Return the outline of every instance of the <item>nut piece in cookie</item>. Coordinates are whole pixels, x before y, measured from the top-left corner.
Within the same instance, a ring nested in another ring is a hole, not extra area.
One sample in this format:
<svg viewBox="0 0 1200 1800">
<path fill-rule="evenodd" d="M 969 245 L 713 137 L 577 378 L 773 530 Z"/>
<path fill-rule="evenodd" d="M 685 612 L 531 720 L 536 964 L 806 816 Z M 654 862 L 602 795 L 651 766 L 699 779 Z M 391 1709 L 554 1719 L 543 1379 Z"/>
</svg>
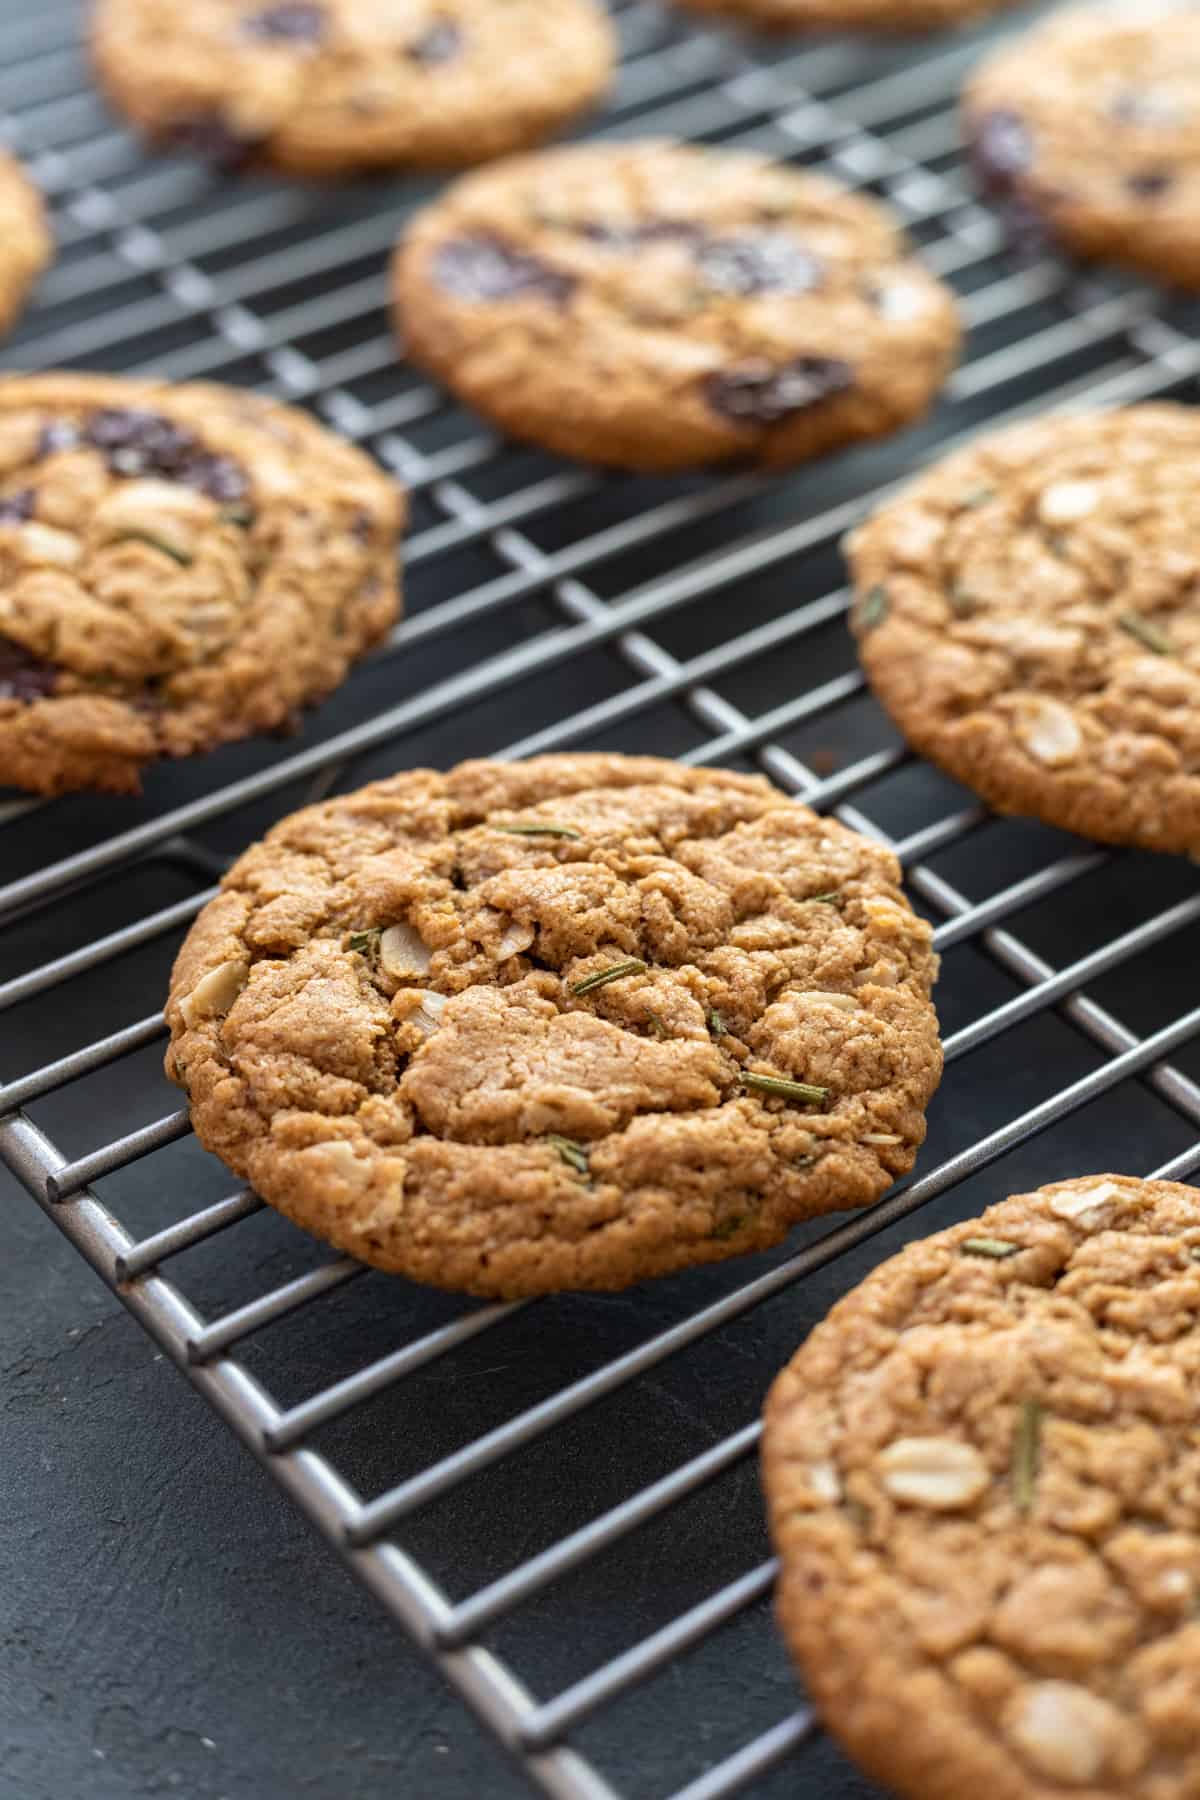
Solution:
<svg viewBox="0 0 1200 1800">
<path fill-rule="evenodd" d="M 1200 1551 L 1194 1486 L 1200 1437 L 1200 1191 L 1169 1183 L 1102 1174 L 1058 1183 L 993 1205 L 983 1216 L 912 1244 L 876 1269 L 820 1323 L 772 1389 L 765 1412 L 763 1471 L 773 1537 L 780 1557 L 779 1622 L 823 1721 L 872 1776 L 906 1800 L 1054 1800 L 1078 1792 L 1096 1800 L 1194 1800 L 1199 1770 L 1196 1715 L 1200 1678 Z"/>
<path fill-rule="evenodd" d="M 1126 264 L 1172 285 L 1200 288 L 1200 76 L 1195 8 L 1174 0 L 1111 0 L 1057 10 L 1023 36 L 1000 47 L 975 71 L 963 95 L 964 131 L 979 181 L 1003 213 L 1016 247 L 1042 251 L 1053 241 L 1079 256 Z"/>
<path fill-rule="evenodd" d="M 397 251 L 393 272 L 397 328 L 406 352 L 504 431 L 566 455 L 630 469 L 668 471 L 728 460 L 790 465 L 851 442 L 893 433 L 928 410 L 956 358 L 960 332 L 953 297 L 913 257 L 880 204 L 753 153 L 654 142 L 575 146 L 509 160 L 460 180 L 415 219 Z"/>
<path fill-rule="evenodd" d="M 609 82 L 615 55 L 614 33 L 598 0 L 185 0 L 95 0 L 91 45 L 100 82 L 116 106 L 151 138 L 228 168 L 261 163 L 292 174 L 320 177 L 406 165 L 434 167 L 472 163 L 538 143 L 595 103 Z"/>
<path fill-rule="evenodd" d="M 405 509 L 402 491 L 370 459 L 295 409 L 231 389 L 67 373 L 0 380 L 0 545 L 5 571 L 0 590 L 0 782 L 50 794 L 81 788 L 136 792 L 144 764 L 287 726 L 301 708 L 327 695 L 396 618 L 399 602 L 395 552 Z"/>
<path fill-rule="evenodd" d="M 287 818 L 237 863 L 189 933 L 171 978 L 167 1072 L 188 1091 L 198 1138 L 293 1221 L 368 1263 L 443 1287 L 507 1298 L 572 1288 L 610 1288 L 777 1244 L 798 1220 L 870 1203 L 913 1164 L 941 1067 L 930 929 L 909 910 L 892 855 L 750 777 L 649 759 L 584 754 L 405 773 Z"/>
<path fill-rule="evenodd" d="M 1154 403 L 1094 417 L 1051 417 L 1009 428 L 954 454 L 925 474 L 853 534 L 847 546 L 857 594 L 851 620 L 871 687 L 914 747 L 1002 812 L 1021 813 L 1100 840 L 1196 855 L 1200 848 L 1200 440 L 1200 417 L 1194 408 Z"/>
</svg>

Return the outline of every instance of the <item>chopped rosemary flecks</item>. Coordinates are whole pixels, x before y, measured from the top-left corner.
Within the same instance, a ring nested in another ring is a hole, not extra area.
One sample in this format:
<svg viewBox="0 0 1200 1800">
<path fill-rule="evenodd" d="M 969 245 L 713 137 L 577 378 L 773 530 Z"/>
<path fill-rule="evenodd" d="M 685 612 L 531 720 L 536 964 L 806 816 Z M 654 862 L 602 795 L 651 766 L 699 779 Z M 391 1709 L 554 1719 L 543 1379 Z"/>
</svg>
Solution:
<svg viewBox="0 0 1200 1800">
<path fill-rule="evenodd" d="M 569 826 L 550 824 L 510 824 L 508 825 L 497 825 L 492 828 L 504 834 L 531 837 L 547 837 L 580 841 L 583 834 Z"/>
<path fill-rule="evenodd" d="M 828 1099 L 829 1089 L 825 1087 L 743 1070 L 739 1078 L 742 1084 L 768 1094 L 810 1103 L 814 1105 L 823 1104 Z"/>
<path fill-rule="evenodd" d="M 1003 1260 L 1016 1254 L 1022 1246 L 1006 1240 L 982 1236 L 965 1239 L 960 1246 L 963 1253 L 973 1256 Z"/>
<path fill-rule="evenodd" d="M 668 1030 L 660 1015 L 652 1011 L 647 1014 L 648 1023 L 656 1038 L 664 1041 L 669 1035 Z"/>
<path fill-rule="evenodd" d="M 1173 648 L 1168 638 L 1155 626 L 1135 610 L 1127 610 L 1116 617 L 1118 626 L 1152 652 L 1161 655 L 1172 655 Z"/>
<path fill-rule="evenodd" d="M 159 551 L 181 566 L 190 566 L 194 560 L 191 554 L 176 548 L 164 540 L 151 533 L 142 531 L 131 531 L 124 534 L 127 540 L 141 542 Z"/>
<path fill-rule="evenodd" d="M 976 598 L 970 591 L 963 587 L 955 585 L 949 591 L 949 602 L 952 610 L 959 616 L 967 616 L 973 613 L 976 605 Z"/>
<path fill-rule="evenodd" d="M 619 980 L 646 972 L 647 964 L 640 959 L 630 958 L 597 971 L 572 985 L 571 992 L 577 996 L 581 996 Z"/>
<path fill-rule="evenodd" d="M 1039 1465 L 1043 1406 L 1039 1400 L 1027 1400 L 1022 1403 L 1014 1441 L 1012 1464 L 1012 1481 L 1015 1503 L 1020 1511 L 1029 1511 L 1033 1503 L 1035 1483 Z"/>
<path fill-rule="evenodd" d="M 557 1134 L 549 1134 L 546 1139 L 547 1144 L 558 1154 L 561 1160 L 577 1172 L 586 1176 L 589 1172 L 589 1161 L 587 1148 L 576 1141 Z"/>
<path fill-rule="evenodd" d="M 856 608 L 855 621 L 860 630 L 867 631 L 873 630 L 883 622 L 887 616 L 890 606 L 889 596 L 885 588 L 878 585 L 869 590 L 863 597 Z"/>
<path fill-rule="evenodd" d="M 719 1041 L 726 1033 L 726 1028 L 720 1012 L 714 1009 L 708 1015 L 708 1029 L 715 1040 Z"/>
<path fill-rule="evenodd" d="M 982 485 L 968 491 L 960 497 L 958 503 L 961 510 L 969 510 L 983 506 L 995 496 L 996 488 L 986 485 Z"/>
<path fill-rule="evenodd" d="M 234 524 L 243 527 L 249 527 L 254 523 L 256 515 L 253 508 L 244 504 L 231 504 L 221 508 L 218 516 L 221 522 Z"/>
<path fill-rule="evenodd" d="M 737 1215 L 723 1221 L 712 1230 L 709 1234 L 710 1239 L 721 1240 L 727 1240 L 737 1234 L 747 1222 L 746 1215 Z"/>
<path fill-rule="evenodd" d="M 805 897 L 803 904 L 818 904 L 832 906 L 838 906 L 840 902 L 840 895 L 836 890 Z"/>
<path fill-rule="evenodd" d="M 376 927 L 350 935 L 349 948 L 362 954 L 372 960 L 378 957 L 382 927 Z"/>
</svg>

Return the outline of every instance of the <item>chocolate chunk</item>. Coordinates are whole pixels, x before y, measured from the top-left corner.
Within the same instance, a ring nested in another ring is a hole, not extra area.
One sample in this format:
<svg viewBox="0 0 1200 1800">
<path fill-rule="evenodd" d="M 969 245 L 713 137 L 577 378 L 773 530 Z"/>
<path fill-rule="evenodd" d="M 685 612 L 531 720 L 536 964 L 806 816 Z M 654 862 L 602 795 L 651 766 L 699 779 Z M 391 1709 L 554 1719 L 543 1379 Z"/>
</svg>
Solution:
<svg viewBox="0 0 1200 1800">
<path fill-rule="evenodd" d="M 271 6 L 247 19 L 243 27 L 247 35 L 264 40 L 309 44 L 319 43 L 324 36 L 326 25 L 325 9 L 322 5 L 309 3 L 304 0 L 290 0 L 290 2 Z"/>
<path fill-rule="evenodd" d="M 747 296 L 771 292 L 802 293 L 820 286 L 824 265 L 789 233 L 780 231 L 764 231 L 707 239 L 696 251 L 695 259 L 698 272 L 706 285 L 719 294 Z"/>
<path fill-rule="evenodd" d="M 75 449 L 80 441 L 80 432 L 78 427 L 67 421 L 54 420 L 47 423 L 41 430 L 36 453 L 39 459 L 56 453 Z"/>
<path fill-rule="evenodd" d="M 1159 196 L 1168 190 L 1173 184 L 1173 174 L 1169 171 L 1160 169 L 1137 172 L 1128 176 L 1126 185 L 1130 192 L 1141 197 L 1151 198 Z"/>
<path fill-rule="evenodd" d="M 262 138 L 248 138 L 236 132 L 216 113 L 176 121 L 169 127 L 167 136 L 173 146 L 196 155 L 222 169 L 232 170 L 240 167 L 249 161 L 261 145 Z"/>
<path fill-rule="evenodd" d="M 424 33 L 408 45 L 407 54 L 412 60 L 424 66 L 434 66 L 451 61 L 459 55 L 463 44 L 463 36 L 459 27 L 451 19 L 438 19 Z"/>
<path fill-rule="evenodd" d="M 0 700 L 14 700 L 30 702 L 47 697 L 55 691 L 60 671 L 56 666 L 34 655 L 20 644 L 6 637 L 0 636 Z"/>
<path fill-rule="evenodd" d="M 972 158 L 981 182 L 999 191 L 1007 191 L 1017 178 L 1029 168 L 1033 159 L 1033 139 L 1028 126 L 1019 114 L 1010 110 L 993 110 L 982 115 L 973 122 Z"/>
<path fill-rule="evenodd" d="M 447 240 L 438 247 L 433 258 L 433 278 L 443 290 L 458 299 L 480 302 L 506 300 L 527 294 L 561 306 L 570 298 L 576 279 L 538 258 L 517 250 L 497 237 L 480 235 Z"/>
<path fill-rule="evenodd" d="M 748 361 L 707 377 L 704 384 L 706 398 L 715 411 L 738 424 L 770 425 L 781 421 L 853 386 L 853 370 L 850 364 L 838 358 L 802 356 L 780 366 L 761 360 Z"/>
<path fill-rule="evenodd" d="M 249 492 L 250 485 L 246 474 L 236 462 L 227 457 L 201 452 L 187 461 L 178 472 L 177 478 L 183 483 L 198 490 L 220 504 L 231 504 L 243 499 Z"/>
<path fill-rule="evenodd" d="M 205 451 L 194 433 L 161 415 L 133 409 L 103 409 L 92 416 L 83 433 L 84 442 L 102 452 L 111 471 L 122 476 L 153 476 L 173 480 L 201 491 L 220 504 L 238 502 L 248 494 L 250 484 L 244 471 L 233 459 Z"/>
<path fill-rule="evenodd" d="M 34 489 L 26 488 L 0 498 L 0 523 L 24 523 L 32 518 L 36 502 L 36 494 Z"/>
</svg>

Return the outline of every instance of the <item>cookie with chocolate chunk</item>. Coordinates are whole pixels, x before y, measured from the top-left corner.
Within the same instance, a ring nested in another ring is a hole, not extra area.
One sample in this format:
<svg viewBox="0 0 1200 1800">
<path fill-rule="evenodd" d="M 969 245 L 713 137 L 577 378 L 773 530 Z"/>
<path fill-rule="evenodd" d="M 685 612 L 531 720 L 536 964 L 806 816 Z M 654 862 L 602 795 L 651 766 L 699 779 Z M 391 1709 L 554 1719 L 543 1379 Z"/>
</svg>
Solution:
<svg viewBox="0 0 1200 1800">
<path fill-rule="evenodd" d="M 953 298 L 911 255 L 880 205 L 750 152 L 644 142 L 573 147 L 515 159 L 459 180 L 412 224 L 396 255 L 394 282 L 398 326 L 407 352 L 503 430 L 564 454 L 621 467 L 666 471 L 730 459 L 789 465 L 847 443 L 891 433 L 926 411 L 954 361 L 960 334 Z"/>
<path fill-rule="evenodd" d="M 23 310 L 31 289 L 50 261 L 53 253 L 53 244 L 41 196 L 15 158 L 0 153 L 0 332 L 8 331 Z"/>
<path fill-rule="evenodd" d="M 187 937 L 171 979 L 167 1072 L 188 1091 L 198 1138 L 293 1221 L 369 1264 L 446 1288 L 508 1298 L 562 1289 L 604 1289 L 777 1244 L 797 1220 L 870 1203 L 912 1165 L 941 1067 L 930 931 L 905 902 L 890 853 L 789 800 L 760 778 L 619 755 L 569 755 L 401 774 L 287 818 L 236 864 Z"/>
<path fill-rule="evenodd" d="M 975 73 L 964 94 L 964 128 L 979 179 L 1000 206 L 1020 242 L 1057 243 L 1079 256 L 1125 264 L 1171 284 L 1200 289 L 1200 16 L 1191 0 L 1121 0 L 1058 11 L 1031 32 L 995 52 Z"/>
<path fill-rule="evenodd" d="M 317 177 L 400 165 L 443 166 L 476 162 L 541 141 L 596 100 L 608 83 L 614 60 L 613 33 L 597 0 L 205 0 L 96 0 L 91 43 L 101 82 L 116 105 L 150 137 L 225 164 L 260 163 L 291 173 Z"/>
<path fill-rule="evenodd" d="M 913 1244 L 875 1270 L 820 1323 L 772 1390 L 766 1408 L 762 1467 L 779 1561 L 778 1618 L 811 1696 L 831 1731 L 888 1792 L 914 1800 L 1068 1800 L 1193 1800 L 1200 1791 L 1200 1535 L 1196 1531 L 1200 1450 L 1200 1191 L 1171 1183 L 1108 1174 L 1059 1182 L 994 1205 L 983 1216 Z"/>
<path fill-rule="evenodd" d="M 335 689 L 356 659 L 387 630 L 398 612 L 396 545 L 404 509 L 401 491 L 371 460 L 302 413 L 249 393 L 203 384 L 180 385 L 66 373 L 0 379 L 0 781 L 47 794 L 82 788 L 136 792 L 144 764 L 288 725 L 299 708 Z"/>
<path fill-rule="evenodd" d="M 1147 404 L 1099 416 L 1051 417 L 1009 428 L 945 459 L 852 535 L 848 547 L 857 595 L 851 617 L 865 671 L 877 696 L 915 748 L 1003 812 L 1022 813 L 1099 840 L 1196 855 L 1200 844 L 1200 412 L 1176 404 Z"/>
<path fill-rule="evenodd" d="M 902 35 L 954 29 L 1010 5 L 1016 0 L 678 0 L 679 4 L 697 12 L 720 15 L 736 23 L 769 32 L 855 32 Z"/>
</svg>

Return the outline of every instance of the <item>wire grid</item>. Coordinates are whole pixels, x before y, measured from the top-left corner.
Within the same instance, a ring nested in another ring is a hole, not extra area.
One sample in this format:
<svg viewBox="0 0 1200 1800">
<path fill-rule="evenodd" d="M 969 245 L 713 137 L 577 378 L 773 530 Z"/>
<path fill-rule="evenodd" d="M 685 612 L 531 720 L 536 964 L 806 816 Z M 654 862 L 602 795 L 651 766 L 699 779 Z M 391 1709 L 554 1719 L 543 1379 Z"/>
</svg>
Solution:
<svg viewBox="0 0 1200 1800">
<path fill-rule="evenodd" d="M 554 1448 L 587 1408 L 635 1406 L 682 1350 L 696 1357 L 809 1277 L 847 1286 L 866 1265 L 853 1252 L 925 1207 L 965 1216 L 974 1176 L 1086 1109 L 1132 1120 L 1142 1170 L 1184 1177 L 1199 1165 L 1200 1089 L 1188 1065 L 1200 1018 L 1177 974 L 1200 904 L 1188 865 L 1098 851 L 1044 830 L 990 821 L 968 796 L 914 764 L 875 714 L 845 643 L 836 540 L 906 473 L 982 424 L 1052 404 L 1099 406 L 1191 390 L 1200 362 L 1192 315 L 1141 286 L 1004 261 L 994 219 L 976 203 L 958 165 L 953 95 L 988 32 L 900 50 L 837 44 L 764 51 L 637 1 L 617 7 L 625 60 L 601 136 L 665 132 L 773 150 L 886 197 L 964 300 L 971 351 L 931 426 L 783 480 L 737 472 L 702 481 L 626 481 L 505 447 L 397 362 L 384 314 L 383 255 L 420 190 L 399 184 L 322 194 L 256 181 L 218 187 L 190 163 L 145 160 L 86 89 L 77 5 L 45 0 L 35 13 L 0 7 L 0 123 L 54 203 L 62 253 L 37 310 L 5 351 L 9 368 L 73 365 L 243 381 L 310 406 L 401 474 L 416 496 L 408 617 L 297 750 L 257 746 L 213 759 L 189 779 L 165 770 L 145 803 L 0 804 L 0 948 L 43 919 L 54 951 L 0 984 L 0 1010 L 64 1020 L 54 1054 L 0 1086 L 0 1157 L 549 1794 L 579 1800 L 652 1792 L 695 1800 L 763 1790 L 770 1770 L 790 1759 L 788 1792 L 830 1793 L 812 1713 L 780 1698 L 779 1716 L 717 1752 L 699 1735 L 684 1654 L 742 1625 L 763 1634 L 775 1565 L 764 1554 L 649 1625 L 617 1622 L 611 1655 L 563 1654 L 572 1679 L 537 1697 L 521 1669 L 548 1597 L 751 1464 L 758 1398 L 782 1356 L 760 1357 L 743 1382 L 740 1420 L 691 1453 L 595 1510 L 584 1495 L 563 1508 L 577 1523 L 457 1594 L 427 1519 L 522 1452 L 516 1478 L 573 1484 Z M 53 1100 L 97 1083 L 93 1119 L 125 1075 L 140 1115 L 162 1103 L 144 1056 L 165 1034 L 158 1012 L 124 1023 L 118 985 L 95 1007 L 87 986 L 150 945 L 170 953 L 235 848 L 294 805 L 411 761 L 427 741 L 513 756 L 574 746 L 665 747 L 690 760 L 760 768 L 787 790 L 895 846 L 959 982 L 950 988 L 949 1070 L 996 1047 L 956 1118 L 938 1116 L 920 1175 L 868 1212 L 802 1232 L 778 1255 L 662 1285 L 670 1304 L 638 1296 L 622 1343 L 482 1429 L 368 1493 L 348 1472 L 374 1405 L 404 1406 L 427 1372 L 500 1341 L 522 1311 L 562 1330 L 553 1304 L 434 1309 L 390 1301 L 365 1359 L 307 1392 L 269 1378 L 256 1343 L 298 1317 L 336 1306 L 360 1267 L 303 1245 L 312 1265 L 212 1316 L 163 1267 L 207 1247 L 232 1263 L 261 1206 L 248 1190 L 197 1203 L 199 1156 L 180 1163 L 188 1121 L 175 1110 L 68 1155 L 52 1130 Z M 637 1757 L 592 1753 L 588 1728 L 633 1703 L 631 1738 L 674 1717 L 677 1771 L 650 1790 Z M 1022 1031 L 1054 1025 L 1027 1080 L 1006 1087 L 994 1071 L 1024 1057 Z M 139 1168 L 165 1222 L 141 1231 L 121 1218 Z M 745 1479 L 726 1535 L 763 1547 Z M 670 1668 L 680 1684 L 651 1716 L 637 1712 L 638 1691 Z M 146 913 L 138 899 L 164 869 L 188 892 Z M 98 936 L 78 929 L 79 897 L 115 923 Z M 1115 979 L 1126 1017 L 1096 995 Z M 793 1313 L 780 1327 L 788 1350 L 801 1333 Z"/>
</svg>

